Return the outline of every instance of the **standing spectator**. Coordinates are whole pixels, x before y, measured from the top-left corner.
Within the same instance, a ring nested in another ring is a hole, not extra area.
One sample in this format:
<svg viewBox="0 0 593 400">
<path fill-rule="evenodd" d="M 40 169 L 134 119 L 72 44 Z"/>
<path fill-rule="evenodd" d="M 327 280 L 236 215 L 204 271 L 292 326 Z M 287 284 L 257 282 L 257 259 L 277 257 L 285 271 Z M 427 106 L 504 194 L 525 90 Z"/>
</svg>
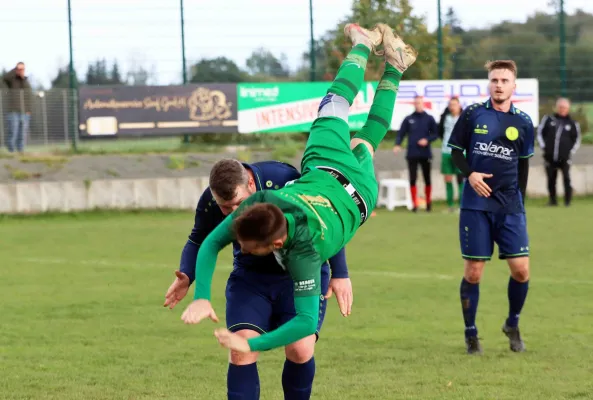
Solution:
<svg viewBox="0 0 593 400">
<path fill-rule="evenodd" d="M 411 195 L 414 207 L 412 211 L 416 212 L 418 204 L 416 183 L 418 166 L 421 167 L 425 185 L 426 210 L 431 212 L 431 168 L 432 154 L 430 143 L 438 138 L 438 127 L 434 118 L 424 111 L 424 107 L 423 96 L 417 95 L 414 100 L 415 111 L 404 119 L 396 139 L 394 150 L 395 155 L 401 151 L 401 144 L 405 136 L 408 135 L 407 153 L 406 158 L 408 163 Z"/>
<path fill-rule="evenodd" d="M 462 111 L 462 108 L 458 97 L 452 97 L 449 102 L 448 106 L 441 116 L 439 124 L 439 135 L 442 140 L 441 157 L 442 155 L 441 166 L 441 172 L 444 176 L 446 189 L 446 200 L 450 211 L 454 211 L 454 192 L 453 177 L 457 176 L 458 194 L 459 203 L 461 203 L 461 197 L 463 189 L 464 177 L 454 164 L 451 154 L 451 150 L 447 145 L 454 127 Z"/>
<path fill-rule="evenodd" d="M 554 115 L 545 115 L 539 124 L 537 136 L 539 144 L 543 152 L 546 168 L 548 182 L 549 200 L 549 205 L 553 206 L 557 206 L 556 186 L 557 174 L 558 168 L 562 171 L 564 186 L 564 201 L 566 206 L 570 205 L 572 197 L 572 190 L 570 176 L 571 157 L 576 152 L 580 145 L 581 139 L 580 124 L 572 119 L 569 113 L 570 109 L 570 101 L 565 98 L 559 98 L 556 103 L 556 109 Z"/>
<path fill-rule="evenodd" d="M 30 84 L 25 74 L 25 63 L 19 62 L 14 69 L 8 72 L 3 76 L 3 80 L 8 88 L 8 108 L 7 117 L 9 136 L 7 143 L 7 147 L 9 152 L 17 151 L 23 153 L 26 141 L 26 137 L 28 133 L 31 113 L 32 109 L 32 92 Z"/>
</svg>

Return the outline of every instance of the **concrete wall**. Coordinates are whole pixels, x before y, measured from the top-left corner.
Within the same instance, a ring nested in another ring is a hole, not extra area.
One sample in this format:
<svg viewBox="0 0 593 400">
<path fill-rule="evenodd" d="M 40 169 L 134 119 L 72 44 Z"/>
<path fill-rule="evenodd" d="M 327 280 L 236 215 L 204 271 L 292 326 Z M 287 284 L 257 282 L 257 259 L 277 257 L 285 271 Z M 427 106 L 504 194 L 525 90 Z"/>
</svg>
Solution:
<svg viewBox="0 0 593 400">
<path fill-rule="evenodd" d="M 0 214 L 28 213 L 35 213 L 51 211 L 65 212 L 98 209 L 181 209 L 194 210 L 201 193 L 208 186 L 208 177 L 196 178 L 165 178 L 118 180 L 100 180 L 89 182 L 24 182 L 5 184 L 0 184 Z M 576 195 L 593 194 L 593 165 L 579 165 L 572 168 L 572 185 Z M 542 166 L 530 168 L 528 196 L 539 197 L 547 195 L 547 180 Z M 432 176 L 433 186 L 433 199 L 440 200 L 445 199 L 445 188 L 442 176 L 434 169 Z M 407 178 L 407 171 L 378 171 L 378 178 Z M 557 181 L 559 194 L 564 193 L 560 173 Z M 423 193 L 423 184 L 420 176 L 419 181 L 419 194 Z"/>
</svg>

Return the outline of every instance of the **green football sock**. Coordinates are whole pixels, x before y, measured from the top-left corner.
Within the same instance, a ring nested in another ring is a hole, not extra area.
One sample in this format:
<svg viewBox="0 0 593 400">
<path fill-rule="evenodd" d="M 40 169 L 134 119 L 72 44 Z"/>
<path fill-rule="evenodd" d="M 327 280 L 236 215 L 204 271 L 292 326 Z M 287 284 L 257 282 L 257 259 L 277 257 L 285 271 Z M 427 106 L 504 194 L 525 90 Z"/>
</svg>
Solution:
<svg viewBox="0 0 593 400">
<path fill-rule="evenodd" d="M 385 71 L 378 85 L 367 120 L 361 131 L 356 134 L 354 138 L 362 139 L 371 144 L 375 151 L 381 141 L 382 141 L 391 125 L 392 118 L 399 84 L 403 74 L 387 63 L 385 63 Z"/>
<path fill-rule="evenodd" d="M 450 208 L 454 206 L 454 187 L 452 182 L 446 182 L 446 198 L 447 204 Z"/>
<path fill-rule="evenodd" d="M 355 45 L 342 63 L 338 71 L 337 75 L 327 93 L 332 93 L 345 98 L 351 106 L 364 80 L 364 76 L 367 63 L 370 52 L 369 48 L 362 44 Z"/>
</svg>

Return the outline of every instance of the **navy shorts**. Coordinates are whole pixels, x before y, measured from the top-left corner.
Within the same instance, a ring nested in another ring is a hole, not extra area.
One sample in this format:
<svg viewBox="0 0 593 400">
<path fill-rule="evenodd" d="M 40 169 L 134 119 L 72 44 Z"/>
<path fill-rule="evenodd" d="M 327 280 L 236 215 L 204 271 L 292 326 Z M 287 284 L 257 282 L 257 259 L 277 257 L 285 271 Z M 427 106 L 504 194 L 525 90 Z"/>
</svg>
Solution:
<svg viewBox="0 0 593 400">
<path fill-rule="evenodd" d="M 237 268 L 230 274 L 226 289 L 226 317 L 227 329 L 233 332 L 246 329 L 253 330 L 262 334 L 276 329 L 291 319 L 296 315 L 294 303 L 294 283 L 289 275 L 274 275 L 251 271 L 245 268 Z M 330 277 L 330 272 L 328 264 L 324 264 L 321 271 L 321 289 L 319 318 L 316 333 L 318 339 L 324 319 L 327 302 L 324 296 L 328 289 Z"/>
<path fill-rule="evenodd" d="M 517 257 L 529 256 L 529 244 L 525 212 L 508 214 L 487 212 L 478 210 L 462 209 L 460 213 L 459 226 L 460 243 L 462 258 L 470 260 L 490 260 L 494 249 L 494 243 L 498 244 L 499 254 L 499 259 L 505 259 Z"/>
</svg>

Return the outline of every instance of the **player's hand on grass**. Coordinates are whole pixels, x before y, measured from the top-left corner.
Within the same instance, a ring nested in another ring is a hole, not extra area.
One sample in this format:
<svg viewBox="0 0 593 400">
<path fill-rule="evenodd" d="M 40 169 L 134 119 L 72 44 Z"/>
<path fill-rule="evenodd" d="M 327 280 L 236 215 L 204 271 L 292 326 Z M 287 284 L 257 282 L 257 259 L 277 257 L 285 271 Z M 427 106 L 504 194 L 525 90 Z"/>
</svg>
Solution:
<svg viewBox="0 0 593 400">
<path fill-rule="evenodd" d="M 175 272 L 176 278 L 169 288 L 165 296 L 165 300 L 164 307 L 168 307 L 172 309 L 185 297 L 188 291 L 190 284 L 189 276 L 177 270 Z"/>
<path fill-rule="evenodd" d="M 489 197 L 492 191 L 490 187 L 484 182 L 484 179 L 490 178 L 494 175 L 490 174 L 476 172 L 472 172 L 468 178 L 469 182 L 471 186 L 477 194 L 483 197 Z"/>
<path fill-rule="evenodd" d="M 428 144 L 429 143 L 427 139 L 425 138 L 420 139 L 417 143 L 418 145 L 422 147 L 426 147 Z"/>
<path fill-rule="evenodd" d="M 397 145 L 393 148 L 393 153 L 397 155 L 401 150 L 401 146 Z"/>
<path fill-rule="evenodd" d="M 217 323 L 219 320 L 214 311 L 209 301 L 204 299 L 200 299 L 192 302 L 186 309 L 182 315 L 181 319 L 187 324 L 196 324 L 202 321 L 203 319 L 208 318 Z"/>
<path fill-rule="evenodd" d="M 332 278 L 329 283 L 329 287 L 325 297 L 327 299 L 331 298 L 334 293 L 340 309 L 340 311 L 345 318 L 352 313 L 351 312 L 353 301 L 353 295 L 352 286 L 350 278 Z"/>
<path fill-rule="evenodd" d="M 247 353 L 251 351 L 250 347 L 247 340 L 235 333 L 233 333 L 223 327 L 214 331 L 214 333 L 220 344 L 222 346 L 231 350 L 243 353 Z"/>
</svg>

